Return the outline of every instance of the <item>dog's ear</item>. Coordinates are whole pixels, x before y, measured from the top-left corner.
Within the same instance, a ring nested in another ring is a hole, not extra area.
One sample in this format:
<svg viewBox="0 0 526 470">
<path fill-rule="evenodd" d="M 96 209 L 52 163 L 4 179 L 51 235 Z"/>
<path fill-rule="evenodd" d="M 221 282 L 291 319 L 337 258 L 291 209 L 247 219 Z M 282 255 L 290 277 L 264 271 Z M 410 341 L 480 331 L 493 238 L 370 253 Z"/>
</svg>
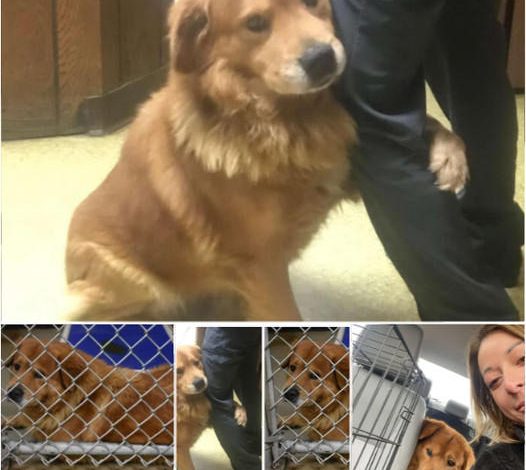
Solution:
<svg viewBox="0 0 526 470">
<path fill-rule="evenodd" d="M 471 470 L 476 461 L 475 455 L 472 449 L 469 445 L 470 444 L 465 444 L 465 452 L 464 450 L 465 461 L 462 470 Z"/>
<path fill-rule="evenodd" d="M 326 344 L 322 349 L 323 354 L 327 356 L 336 366 L 335 374 L 336 382 L 339 388 L 342 389 L 347 386 L 349 379 L 349 360 L 348 351 L 343 345 L 335 344 Z"/>
<path fill-rule="evenodd" d="M 59 373 L 62 386 L 66 389 L 79 377 L 87 370 L 87 362 L 80 353 L 67 343 L 61 342 L 54 342 L 49 344 L 48 351 L 57 360 Z"/>
<path fill-rule="evenodd" d="M 190 350 L 192 354 L 200 360 L 201 360 L 202 356 L 201 348 L 197 345 L 193 344 L 192 345 L 188 345 L 188 347 Z"/>
<path fill-rule="evenodd" d="M 174 68 L 181 73 L 189 73 L 197 71 L 204 64 L 205 47 L 205 43 L 209 33 L 209 13 L 208 0 L 177 0 L 172 7 L 169 18 L 171 55 Z"/>
<path fill-rule="evenodd" d="M 440 421 L 434 419 L 426 418 L 424 421 L 420 431 L 418 441 L 424 440 L 434 435 L 444 427 L 444 423 Z"/>
</svg>

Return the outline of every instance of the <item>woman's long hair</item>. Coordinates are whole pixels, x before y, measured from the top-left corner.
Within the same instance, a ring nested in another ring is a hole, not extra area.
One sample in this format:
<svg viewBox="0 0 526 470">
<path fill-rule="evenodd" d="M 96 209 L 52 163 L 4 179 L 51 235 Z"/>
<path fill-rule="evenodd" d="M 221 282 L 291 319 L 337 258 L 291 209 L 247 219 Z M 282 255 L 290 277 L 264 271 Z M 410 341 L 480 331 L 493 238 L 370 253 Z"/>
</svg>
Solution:
<svg viewBox="0 0 526 470">
<path fill-rule="evenodd" d="M 489 437 L 493 443 L 513 442 L 517 442 L 515 435 L 514 428 L 516 424 L 504 415 L 495 402 L 480 372 L 478 361 L 478 355 L 481 343 L 488 335 L 497 331 L 503 331 L 524 341 L 524 327 L 521 325 L 496 325 L 484 325 L 472 339 L 469 346 L 468 359 L 468 370 L 471 383 L 471 394 L 472 406 L 475 422 L 475 429 L 476 435 L 474 440 L 478 440 L 483 435 Z"/>
</svg>

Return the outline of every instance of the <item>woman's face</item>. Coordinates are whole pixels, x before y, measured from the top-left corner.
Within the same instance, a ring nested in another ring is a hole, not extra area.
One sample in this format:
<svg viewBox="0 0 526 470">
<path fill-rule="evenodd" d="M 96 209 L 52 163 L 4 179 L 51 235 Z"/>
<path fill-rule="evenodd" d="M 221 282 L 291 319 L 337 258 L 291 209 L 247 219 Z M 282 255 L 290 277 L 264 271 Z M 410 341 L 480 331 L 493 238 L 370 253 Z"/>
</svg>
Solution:
<svg viewBox="0 0 526 470">
<path fill-rule="evenodd" d="M 478 365 L 484 381 L 490 392 L 496 404 L 503 414 L 515 423 L 524 424 L 524 341 L 504 331 L 497 330 L 482 340 L 478 355 Z"/>
</svg>

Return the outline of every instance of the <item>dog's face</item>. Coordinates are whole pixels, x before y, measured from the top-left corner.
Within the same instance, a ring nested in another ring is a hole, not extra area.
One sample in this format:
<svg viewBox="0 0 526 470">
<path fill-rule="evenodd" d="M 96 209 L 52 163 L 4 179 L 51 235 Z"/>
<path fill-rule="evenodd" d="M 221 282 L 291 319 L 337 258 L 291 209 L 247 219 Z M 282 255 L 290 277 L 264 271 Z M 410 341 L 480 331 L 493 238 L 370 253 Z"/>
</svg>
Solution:
<svg viewBox="0 0 526 470">
<path fill-rule="evenodd" d="M 281 95 L 294 95 L 310 93 L 326 88 L 341 74 L 345 65 L 345 53 L 342 45 L 334 33 L 331 18 L 330 0 L 178 0 L 174 4 L 170 19 L 172 56 L 176 70 L 185 73 L 202 73 L 215 67 L 230 71 L 224 77 L 227 82 L 223 85 L 235 88 L 235 77 L 242 77 L 245 86 L 257 94 L 271 92 Z"/>
<path fill-rule="evenodd" d="M 473 452 L 467 441 L 458 432 L 451 428 L 444 422 L 432 419 L 426 419 L 422 427 L 417 445 L 409 468 L 412 470 L 470 470 L 475 461 Z"/>
<path fill-rule="evenodd" d="M 297 408 L 304 407 L 322 407 L 329 403 L 343 391 L 348 393 L 348 379 L 349 373 L 348 352 L 345 347 L 335 344 L 328 344 L 321 347 L 309 340 L 302 340 L 297 344 L 292 353 L 283 365 L 289 374 L 284 388 L 284 397 Z"/>
<path fill-rule="evenodd" d="M 205 391 L 208 384 L 203 368 L 201 360 L 201 352 L 199 347 L 194 345 L 182 345 L 177 347 L 176 361 L 177 371 L 177 391 L 186 395 L 196 395 Z"/>
<path fill-rule="evenodd" d="M 64 391 L 71 382 L 71 377 L 66 377 L 64 372 L 61 368 L 60 361 L 65 351 L 71 351 L 71 347 L 63 343 L 52 342 L 45 346 L 38 340 L 34 338 L 28 338 L 21 343 L 7 365 L 12 373 L 12 377 L 8 383 L 7 395 L 9 399 L 22 407 L 34 405 L 41 405 L 48 409 L 59 400 Z"/>
</svg>

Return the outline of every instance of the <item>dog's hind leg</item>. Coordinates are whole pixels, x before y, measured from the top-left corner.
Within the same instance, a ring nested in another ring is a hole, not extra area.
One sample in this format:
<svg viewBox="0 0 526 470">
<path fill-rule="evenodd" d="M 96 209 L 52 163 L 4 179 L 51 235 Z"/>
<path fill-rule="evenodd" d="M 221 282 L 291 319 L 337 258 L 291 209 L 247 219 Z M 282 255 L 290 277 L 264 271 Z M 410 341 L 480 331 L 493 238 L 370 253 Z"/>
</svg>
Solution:
<svg viewBox="0 0 526 470">
<path fill-rule="evenodd" d="M 154 303 L 151 296 L 140 295 L 136 292 L 127 296 L 116 296 L 100 287 L 91 285 L 86 281 L 75 281 L 69 285 L 61 311 L 59 313 L 61 319 L 69 321 L 79 321 L 86 320 L 91 321 L 108 320 L 129 320 L 139 316 L 144 320 L 148 318 L 153 320 L 157 319 L 155 314 L 151 313 Z"/>
<path fill-rule="evenodd" d="M 296 304 L 291 287 L 287 264 L 283 263 L 260 263 L 252 270 L 244 276 L 244 289 L 243 293 L 248 305 L 248 320 L 275 320 L 290 321 L 301 320 L 301 316 Z"/>
<path fill-rule="evenodd" d="M 195 470 L 193 463 L 191 458 L 189 449 L 177 447 L 177 451 L 176 458 L 177 463 L 176 466 L 177 470 Z"/>
</svg>

